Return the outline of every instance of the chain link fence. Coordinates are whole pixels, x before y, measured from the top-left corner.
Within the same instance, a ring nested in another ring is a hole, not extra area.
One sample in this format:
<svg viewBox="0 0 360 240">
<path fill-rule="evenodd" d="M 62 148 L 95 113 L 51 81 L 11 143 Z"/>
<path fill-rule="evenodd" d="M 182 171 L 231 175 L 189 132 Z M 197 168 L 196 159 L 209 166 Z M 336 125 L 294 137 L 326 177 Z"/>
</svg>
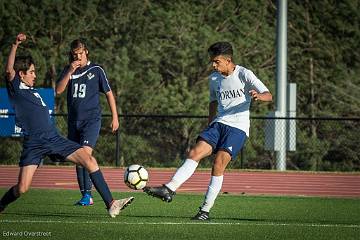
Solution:
<svg viewBox="0 0 360 240">
<path fill-rule="evenodd" d="M 110 126 L 111 120 L 111 115 L 103 115 L 101 132 L 94 153 L 100 165 L 105 166 L 126 166 L 133 163 L 141 164 L 147 167 L 177 167 L 186 157 L 188 151 L 194 144 L 199 133 L 207 126 L 207 116 L 188 116 L 150 115 L 120 115 L 120 129 L 116 134 L 112 134 Z M 289 132 L 288 142 L 294 144 L 291 151 L 287 152 L 286 166 L 288 170 L 323 171 L 360 171 L 360 142 L 359 138 L 360 118 L 284 118 L 288 122 L 292 121 L 293 126 L 296 131 Z M 251 117 L 250 135 L 243 150 L 230 164 L 229 168 L 262 169 L 276 169 L 276 159 L 275 152 L 267 149 L 266 136 L 269 129 L 266 125 L 273 119 L 265 117 Z M 17 164 L 22 148 L 22 137 L 6 137 L 0 139 L 0 164 Z M 65 136 L 67 135 L 67 114 L 54 114 L 55 123 L 60 133 Z M 212 156 L 200 162 L 200 167 L 210 167 L 212 163 Z M 65 164 L 63 163 L 53 163 L 45 157 L 44 164 Z"/>
</svg>

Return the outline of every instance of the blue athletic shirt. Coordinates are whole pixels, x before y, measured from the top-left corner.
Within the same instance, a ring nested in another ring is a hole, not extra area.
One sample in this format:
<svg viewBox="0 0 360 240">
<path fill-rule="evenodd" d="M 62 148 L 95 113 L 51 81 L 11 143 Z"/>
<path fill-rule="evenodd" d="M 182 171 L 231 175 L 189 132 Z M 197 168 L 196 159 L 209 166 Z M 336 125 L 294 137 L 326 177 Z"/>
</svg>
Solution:
<svg viewBox="0 0 360 240">
<path fill-rule="evenodd" d="M 47 132 L 51 130 L 56 130 L 50 118 L 49 109 L 35 88 L 30 87 L 26 85 L 20 80 L 20 77 L 17 72 L 15 76 L 12 81 L 7 81 L 7 89 L 9 98 L 12 105 L 15 110 L 15 117 L 16 125 L 22 129 L 24 135 L 29 135 Z"/>
<path fill-rule="evenodd" d="M 69 121 L 78 121 L 92 119 L 101 117 L 101 108 L 99 96 L 99 92 L 105 93 L 109 92 L 111 89 L 107 78 L 104 69 L 100 66 L 89 61 L 85 67 L 76 69 L 76 70 L 71 76 L 67 88 L 67 95 L 68 117 Z M 66 66 L 61 75 L 60 80 L 63 76 L 67 71 L 70 66 Z"/>
</svg>

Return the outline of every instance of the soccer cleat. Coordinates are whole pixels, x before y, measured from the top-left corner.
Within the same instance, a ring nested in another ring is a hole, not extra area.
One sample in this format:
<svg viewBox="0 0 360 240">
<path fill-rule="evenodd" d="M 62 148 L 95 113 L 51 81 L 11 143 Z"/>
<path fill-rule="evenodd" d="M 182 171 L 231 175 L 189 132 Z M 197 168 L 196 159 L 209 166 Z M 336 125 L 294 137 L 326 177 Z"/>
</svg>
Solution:
<svg viewBox="0 0 360 240">
<path fill-rule="evenodd" d="M 166 202 L 171 202 L 173 197 L 176 193 L 167 187 L 168 186 L 163 185 L 159 187 L 145 187 L 143 191 L 149 195 L 159 198 Z"/>
<path fill-rule="evenodd" d="M 84 196 L 74 205 L 85 206 L 89 206 L 93 205 L 93 199 L 91 195 L 92 194 L 85 193 L 87 194 L 82 195 Z"/>
<path fill-rule="evenodd" d="M 209 216 L 209 212 L 203 211 L 200 209 L 198 213 L 193 217 L 191 219 L 193 220 L 206 221 L 210 220 Z"/>
<path fill-rule="evenodd" d="M 119 216 L 120 211 L 127 207 L 127 206 L 131 204 L 131 203 L 134 199 L 134 197 L 128 197 L 130 198 L 126 198 L 118 200 L 114 200 L 111 205 L 109 209 L 108 210 L 109 215 L 113 218 L 115 218 L 118 214 Z"/>
</svg>

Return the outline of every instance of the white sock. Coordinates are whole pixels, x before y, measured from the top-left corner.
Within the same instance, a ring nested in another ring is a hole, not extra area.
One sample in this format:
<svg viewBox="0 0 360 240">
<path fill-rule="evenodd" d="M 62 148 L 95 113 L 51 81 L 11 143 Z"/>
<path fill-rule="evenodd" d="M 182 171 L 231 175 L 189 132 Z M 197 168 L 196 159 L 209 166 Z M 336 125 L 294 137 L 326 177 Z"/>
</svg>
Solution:
<svg viewBox="0 0 360 240">
<path fill-rule="evenodd" d="M 223 175 L 221 176 L 212 176 L 209 184 L 207 192 L 205 196 L 205 199 L 201 207 L 201 210 L 204 211 L 209 212 L 213 205 L 222 187 L 223 179 Z"/>
<path fill-rule="evenodd" d="M 175 191 L 186 181 L 192 176 L 198 165 L 198 162 L 195 161 L 191 159 L 186 159 L 182 166 L 178 168 L 176 172 L 173 176 L 170 182 L 166 184 L 167 187 L 173 191 Z"/>
</svg>

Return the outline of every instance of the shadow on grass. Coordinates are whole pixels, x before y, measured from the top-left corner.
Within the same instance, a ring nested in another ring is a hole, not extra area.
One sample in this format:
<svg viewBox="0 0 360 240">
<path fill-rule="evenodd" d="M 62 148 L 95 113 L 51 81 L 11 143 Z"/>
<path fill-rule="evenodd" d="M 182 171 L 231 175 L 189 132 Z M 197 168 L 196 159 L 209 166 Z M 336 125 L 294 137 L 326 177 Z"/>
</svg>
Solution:
<svg viewBox="0 0 360 240">
<path fill-rule="evenodd" d="M 97 213 L 93 214 L 85 214 L 83 213 L 79 214 L 80 213 L 72 214 L 67 213 L 69 212 L 59 213 L 51 213 L 31 212 L 20 212 L 22 213 L 16 212 L 8 212 L 4 211 L 6 212 L 1 213 L 1 215 L 6 216 L 28 217 L 32 217 L 33 220 L 35 216 L 36 217 L 52 217 L 71 218 L 76 218 L 83 219 L 87 217 L 96 217 L 96 219 L 101 218 L 109 218 L 109 217 L 106 211 L 102 214 Z"/>
<path fill-rule="evenodd" d="M 210 215 L 211 220 L 205 222 L 214 223 L 248 223 L 257 224 L 257 223 L 261 224 L 288 225 L 313 225 L 311 224 L 318 225 L 342 225 L 355 224 L 351 222 L 349 223 L 345 222 L 333 221 L 324 221 L 326 220 L 318 221 L 305 221 L 290 219 L 274 219 L 266 218 L 262 219 L 256 218 L 251 218 L 229 217 L 211 217 Z M 140 218 L 145 220 L 146 222 L 152 219 L 157 222 L 171 222 L 179 220 L 179 223 L 185 221 L 183 220 L 188 220 L 188 222 L 201 223 L 205 223 L 202 221 L 191 220 L 192 216 L 184 216 L 162 215 L 123 215 L 130 219 L 138 219 Z M 157 221 L 160 219 L 162 221 Z"/>
<path fill-rule="evenodd" d="M 161 219 L 163 223 L 169 220 L 191 220 L 191 219 L 193 216 L 192 215 L 184 216 L 164 215 L 128 215 L 124 214 L 121 216 L 125 216 L 131 219 L 131 218 L 138 219 L 138 218 L 145 219 Z M 259 222 L 266 222 L 270 220 L 264 219 L 258 219 L 238 218 L 211 218 L 212 220 L 221 221 L 225 220 L 228 221 L 240 221 Z M 195 222 L 202 222 L 200 221 L 195 221 L 193 220 Z"/>
</svg>

